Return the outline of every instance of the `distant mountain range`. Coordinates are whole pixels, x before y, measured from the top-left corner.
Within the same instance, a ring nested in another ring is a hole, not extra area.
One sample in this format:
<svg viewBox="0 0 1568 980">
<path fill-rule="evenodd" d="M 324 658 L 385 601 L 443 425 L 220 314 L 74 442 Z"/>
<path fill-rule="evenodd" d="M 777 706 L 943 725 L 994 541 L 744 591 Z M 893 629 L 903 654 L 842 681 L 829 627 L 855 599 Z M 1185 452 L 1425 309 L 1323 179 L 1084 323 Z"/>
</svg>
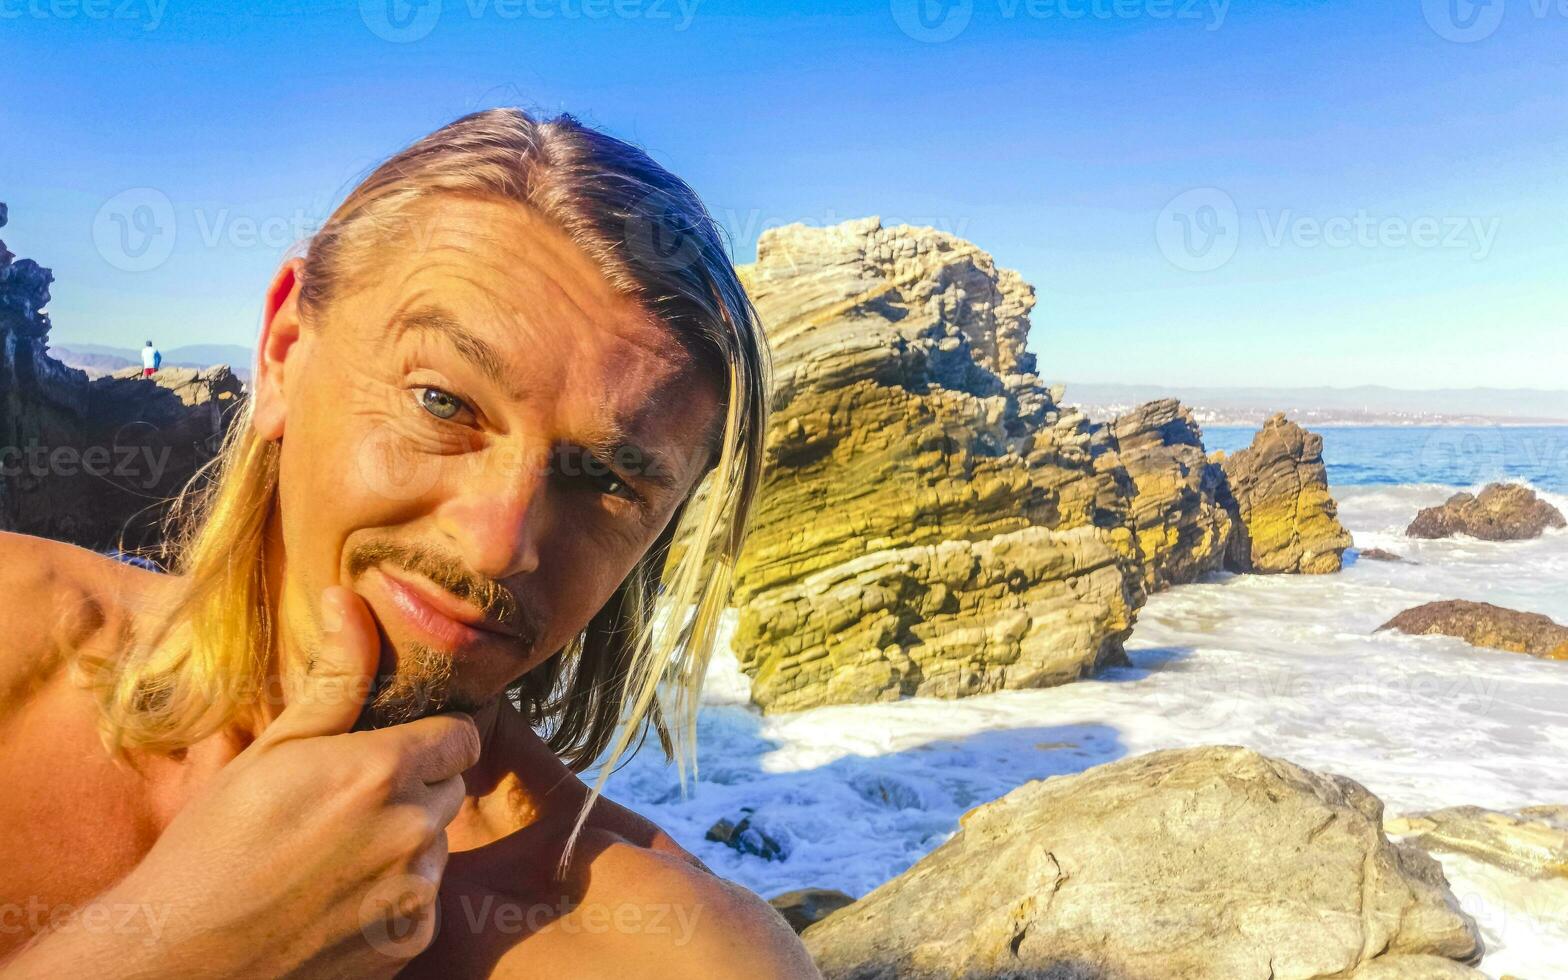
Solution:
<svg viewBox="0 0 1568 980">
<path fill-rule="evenodd" d="M 1067 382 L 1064 402 L 1097 419 L 1109 419 L 1152 400 L 1174 396 L 1193 409 L 1199 422 L 1206 425 L 1259 425 L 1273 412 L 1283 411 L 1306 426 L 1361 425 L 1568 424 L 1568 390 L 1474 388 L 1413 390 L 1382 386 L 1277 388 Z M 138 348 L 68 342 L 50 347 L 50 354 L 68 365 L 98 375 L 141 364 Z M 248 385 L 254 351 L 234 344 L 197 344 L 163 350 L 164 365 L 202 368 L 226 363 Z"/>
<path fill-rule="evenodd" d="M 48 353 L 66 365 L 83 370 L 93 376 L 108 374 L 123 368 L 141 365 L 140 349 L 99 344 L 67 342 L 63 344 L 50 343 Z M 249 347 L 230 344 L 196 344 L 161 350 L 163 366 L 204 368 L 219 364 L 227 364 L 242 381 L 249 384 L 254 353 Z"/>
<path fill-rule="evenodd" d="M 1065 404 L 1079 407 L 1093 419 L 1112 418 L 1153 399 L 1175 397 L 1193 409 L 1201 425 L 1257 425 L 1278 410 L 1307 426 L 1364 425 L 1568 424 L 1568 390 L 1482 388 L 1411 390 L 1381 386 L 1280 388 L 1108 384 L 1065 382 Z"/>
</svg>

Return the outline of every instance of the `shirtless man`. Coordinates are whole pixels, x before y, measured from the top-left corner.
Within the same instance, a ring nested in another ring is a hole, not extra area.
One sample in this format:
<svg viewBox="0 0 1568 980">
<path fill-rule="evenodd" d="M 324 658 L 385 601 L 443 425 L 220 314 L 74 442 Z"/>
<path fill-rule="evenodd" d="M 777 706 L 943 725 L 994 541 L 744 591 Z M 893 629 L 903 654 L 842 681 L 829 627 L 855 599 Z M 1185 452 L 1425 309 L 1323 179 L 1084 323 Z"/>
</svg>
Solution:
<svg viewBox="0 0 1568 980">
<path fill-rule="evenodd" d="M 463 118 L 399 154 L 365 180 L 269 287 L 252 393 L 208 493 L 187 510 L 173 575 L 149 572 L 53 541 L 0 535 L 0 976 L 663 977 L 818 977 L 799 940 L 765 901 L 712 873 L 650 822 L 603 797 L 576 777 L 609 747 L 612 760 L 650 723 L 670 752 L 660 699 L 643 700 L 662 677 L 696 690 L 757 480 L 766 415 L 766 352 L 758 326 L 711 223 L 689 190 L 637 150 L 564 118 L 541 123 L 511 109 Z"/>
</svg>

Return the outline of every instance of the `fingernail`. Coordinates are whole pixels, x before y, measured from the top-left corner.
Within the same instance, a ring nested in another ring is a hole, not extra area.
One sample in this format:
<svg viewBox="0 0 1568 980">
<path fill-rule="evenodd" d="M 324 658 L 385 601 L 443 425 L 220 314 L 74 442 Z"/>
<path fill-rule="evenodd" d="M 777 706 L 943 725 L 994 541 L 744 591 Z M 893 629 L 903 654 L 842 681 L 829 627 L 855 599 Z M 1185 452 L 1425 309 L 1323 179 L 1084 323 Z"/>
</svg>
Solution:
<svg viewBox="0 0 1568 980">
<path fill-rule="evenodd" d="M 343 614 L 338 599 L 324 591 L 322 603 L 321 619 L 323 630 L 328 633 L 337 633 L 343 626 Z"/>
</svg>

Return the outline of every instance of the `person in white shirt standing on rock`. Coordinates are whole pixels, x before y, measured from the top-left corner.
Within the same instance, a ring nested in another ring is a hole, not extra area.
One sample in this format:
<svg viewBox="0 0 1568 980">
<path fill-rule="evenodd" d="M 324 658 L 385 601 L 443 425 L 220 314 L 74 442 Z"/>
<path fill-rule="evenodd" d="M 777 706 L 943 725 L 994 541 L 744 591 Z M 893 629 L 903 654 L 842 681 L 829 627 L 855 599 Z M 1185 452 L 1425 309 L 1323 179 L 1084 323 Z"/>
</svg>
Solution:
<svg viewBox="0 0 1568 980">
<path fill-rule="evenodd" d="M 151 377 L 161 364 L 161 352 L 153 346 L 153 342 L 149 339 L 142 350 L 143 377 Z"/>
</svg>

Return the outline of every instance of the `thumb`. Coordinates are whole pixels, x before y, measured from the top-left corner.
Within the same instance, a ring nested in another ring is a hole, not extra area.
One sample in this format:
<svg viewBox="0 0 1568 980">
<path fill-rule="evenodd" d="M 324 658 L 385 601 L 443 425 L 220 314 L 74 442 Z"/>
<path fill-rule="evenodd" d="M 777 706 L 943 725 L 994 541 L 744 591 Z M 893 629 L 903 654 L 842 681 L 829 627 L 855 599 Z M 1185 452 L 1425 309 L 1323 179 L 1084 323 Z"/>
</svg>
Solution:
<svg viewBox="0 0 1568 980">
<path fill-rule="evenodd" d="M 373 687 L 379 662 L 380 640 L 368 609 L 358 595 L 340 585 L 323 590 L 321 612 L 322 642 L 291 690 L 288 704 L 262 735 L 267 742 L 344 733 L 352 730 Z"/>
</svg>

